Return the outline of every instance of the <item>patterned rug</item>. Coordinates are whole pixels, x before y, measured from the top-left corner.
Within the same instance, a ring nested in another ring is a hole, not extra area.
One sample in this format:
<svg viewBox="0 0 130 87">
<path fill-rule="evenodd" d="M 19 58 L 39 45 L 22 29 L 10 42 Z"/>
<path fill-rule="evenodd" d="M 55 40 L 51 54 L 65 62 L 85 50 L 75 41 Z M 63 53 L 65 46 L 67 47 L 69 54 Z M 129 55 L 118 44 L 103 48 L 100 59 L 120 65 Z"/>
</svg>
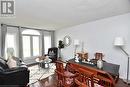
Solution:
<svg viewBox="0 0 130 87">
<path fill-rule="evenodd" d="M 52 62 L 49 66 L 50 66 L 48 69 L 42 68 L 37 65 L 29 67 L 30 73 L 29 84 L 30 84 L 37 82 L 39 80 L 43 79 L 53 74 L 54 74 L 55 66 L 54 62 L 53 64 Z"/>
</svg>

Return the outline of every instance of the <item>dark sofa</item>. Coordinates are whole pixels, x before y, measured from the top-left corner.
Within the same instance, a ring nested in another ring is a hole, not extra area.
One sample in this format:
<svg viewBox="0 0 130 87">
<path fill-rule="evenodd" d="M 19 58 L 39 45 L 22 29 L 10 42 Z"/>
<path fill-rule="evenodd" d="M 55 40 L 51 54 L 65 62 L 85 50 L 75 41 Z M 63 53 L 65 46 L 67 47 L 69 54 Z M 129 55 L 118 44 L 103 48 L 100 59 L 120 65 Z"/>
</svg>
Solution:
<svg viewBox="0 0 130 87">
<path fill-rule="evenodd" d="M 29 82 L 29 71 L 27 67 L 19 67 L 21 66 L 13 68 L 9 68 L 7 64 L 6 65 L 7 61 L 2 58 L 0 58 L 0 87 L 17 87 L 21 86 L 19 87 L 23 86 L 22 87 L 26 86 Z"/>
</svg>

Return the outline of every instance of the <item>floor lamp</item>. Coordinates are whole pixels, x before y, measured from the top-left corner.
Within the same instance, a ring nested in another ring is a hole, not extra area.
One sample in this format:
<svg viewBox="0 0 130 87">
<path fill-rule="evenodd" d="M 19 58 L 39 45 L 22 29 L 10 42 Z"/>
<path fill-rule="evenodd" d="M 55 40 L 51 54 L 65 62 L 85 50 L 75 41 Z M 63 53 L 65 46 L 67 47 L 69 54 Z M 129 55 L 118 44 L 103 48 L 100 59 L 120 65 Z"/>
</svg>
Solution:
<svg viewBox="0 0 130 87">
<path fill-rule="evenodd" d="M 122 37 L 116 37 L 114 43 L 114 45 L 118 47 L 125 53 L 128 58 L 127 65 L 127 77 L 128 78 L 124 79 L 124 81 L 126 84 L 130 84 L 129 75 L 129 62 L 130 56 L 123 48 L 124 44 L 125 46 L 124 41 Z"/>
</svg>

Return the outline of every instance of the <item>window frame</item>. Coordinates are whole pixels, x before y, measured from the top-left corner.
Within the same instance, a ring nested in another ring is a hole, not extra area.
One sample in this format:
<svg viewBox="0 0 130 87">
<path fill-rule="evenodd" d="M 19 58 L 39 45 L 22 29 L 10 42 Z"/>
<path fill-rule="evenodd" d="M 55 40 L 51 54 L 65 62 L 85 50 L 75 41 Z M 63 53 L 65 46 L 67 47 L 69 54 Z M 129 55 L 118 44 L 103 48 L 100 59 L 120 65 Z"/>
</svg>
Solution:
<svg viewBox="0 0 130 87">
<path fill-rule="evenodd" d="M 24 57 L 24 52 L 23 52 L 23 59 L 27 60 L 26 59 L 28 59 L 33 57 L 37 57 L 37 56 L 33 56 L 33 36 L 37 36 L 39 38 L 39 55 L 40 55 L 40 35 L 32 35 L 32 34 L 22 34 L 22 44 L 23 44 L 23 36 L 30 36 L 30 57 Z M 23 49 L 23 48 L 22 48 Z M 24 51 L 24 50 L 23 50 Z"/>
</svg>

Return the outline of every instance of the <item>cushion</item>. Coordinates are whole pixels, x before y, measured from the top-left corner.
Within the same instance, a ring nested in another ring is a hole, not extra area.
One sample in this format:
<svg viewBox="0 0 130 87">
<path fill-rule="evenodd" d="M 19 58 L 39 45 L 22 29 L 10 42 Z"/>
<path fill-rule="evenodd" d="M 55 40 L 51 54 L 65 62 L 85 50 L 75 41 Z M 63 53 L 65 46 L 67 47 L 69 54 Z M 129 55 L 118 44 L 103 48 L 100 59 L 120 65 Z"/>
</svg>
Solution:
<svg viewBox="0 0 130 87">
<path fill-rule="evenodd" d="M 0 67 L 3 69 L 8 69 L 9 68 L 7 64 L 6 63 L 7 61 L 2 58 L 0 58 Z"/>
<path fill-rule="evenodd" d="M 16 61 L 17 65 L 17 66 L 21 66 L 22 60 L 20 58 L 16 57 L 13 56 L 12 58 Z"/>
<path fill-rule="evenodd" d="M 7 64 L 9 67 L 10 68 L 17 67 L 17 62 L 12 58 L 14 57 L 9 57 L 7 63 Z"/>
</svg>

